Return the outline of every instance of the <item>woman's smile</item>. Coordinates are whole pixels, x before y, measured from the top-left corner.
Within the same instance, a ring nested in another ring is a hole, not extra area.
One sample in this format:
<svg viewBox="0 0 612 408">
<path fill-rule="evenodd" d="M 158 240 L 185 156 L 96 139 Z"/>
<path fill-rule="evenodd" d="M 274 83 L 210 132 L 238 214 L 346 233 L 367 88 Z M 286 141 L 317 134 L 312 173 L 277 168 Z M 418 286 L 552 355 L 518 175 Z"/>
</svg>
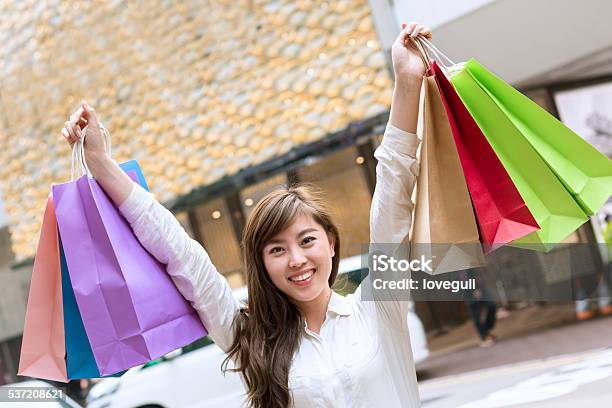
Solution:
<svg viewBox="0 0 612 408">
<path fill-rule="evenodd" d="M 295 273 L 288 277 L 288 280 L 296 285 L 301 286 L 306 286 L 311 283 L 316 272 L 316 269 L 313 268 L 302 272 Z"/>
</svg>

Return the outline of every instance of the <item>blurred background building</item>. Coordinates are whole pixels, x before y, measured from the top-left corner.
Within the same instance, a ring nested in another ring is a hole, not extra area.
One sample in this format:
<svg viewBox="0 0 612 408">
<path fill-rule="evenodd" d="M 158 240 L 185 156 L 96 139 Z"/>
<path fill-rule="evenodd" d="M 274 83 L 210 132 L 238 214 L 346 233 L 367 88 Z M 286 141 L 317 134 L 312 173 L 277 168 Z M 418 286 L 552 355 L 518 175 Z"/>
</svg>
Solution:
<svg viewBox="0 0 612 408">
<path fill-rule="evenodd" d="M 419 21 L 432 26 L 436 44 L 456 61 L 473 56 L 556 115 L 560 113 L 555 98 L 566 91 L 606 83 L 612 79 L 612 2 L 592 0 L 588 5 L 567 0 L 475 0 L 456 2 L 445 0 L 345 0 L 131 1 L 79 2 L 24 0 L 3 2 L 0 6 L 0 184 L 8 226 L 0 227 L 0 382 L 15 373 L 29 281 L 45 202 L 51 185 L 70 180 L 70 154 L 58 132 L 83 97 L 93 106 L 112 135 L 114 157 L 119 161 L 138 159 L 152 191 L 177 217 L 192 237 L 200 242 L 233 287 L 245 285 L 239 240 L 246 218 L 259 199 L 276 186 L 297 181 L 312 182 L 324 192 L 343 236 L 341 252 L 344 258 L 360 254 L 369 236 L 369 208 L 375 184 L 375 151 L 387 120 L 393 85 L 389 49 L 403 21 Z M 465 319 L 465 312 L 456 305 L 439 302 L 416 306 L 428 330 L 435 330 Z M 598 130 L 612 122 L 612 106 L 610 89 L 605 87 L 593 109 L 610 106 L 599 114 Z M 586 226 L 567 240 L 573 242 L 596 240 L 592 226 Z M 509 262 L 509 274 L 539 261 Z M 570 121 L 575 108 L 565 115 Z"/>
</svg>

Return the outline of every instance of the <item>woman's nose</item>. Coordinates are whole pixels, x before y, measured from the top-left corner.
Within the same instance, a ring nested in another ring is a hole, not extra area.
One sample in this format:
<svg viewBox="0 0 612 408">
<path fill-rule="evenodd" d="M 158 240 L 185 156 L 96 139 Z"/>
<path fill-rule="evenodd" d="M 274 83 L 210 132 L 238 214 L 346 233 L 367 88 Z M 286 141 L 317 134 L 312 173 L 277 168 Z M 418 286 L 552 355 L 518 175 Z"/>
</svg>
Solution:
<svg viewBox="0 0 612 408">
<path fill-rule="evenodd" d="M 290 256 L 289 263 L 289 267 L 292 268 L 296 268 L 302 266 L 307 260 L 302 250 L 300 249 L 293 249 L 295 250 L 290 250 L 289 254 Z"/>
</svg>

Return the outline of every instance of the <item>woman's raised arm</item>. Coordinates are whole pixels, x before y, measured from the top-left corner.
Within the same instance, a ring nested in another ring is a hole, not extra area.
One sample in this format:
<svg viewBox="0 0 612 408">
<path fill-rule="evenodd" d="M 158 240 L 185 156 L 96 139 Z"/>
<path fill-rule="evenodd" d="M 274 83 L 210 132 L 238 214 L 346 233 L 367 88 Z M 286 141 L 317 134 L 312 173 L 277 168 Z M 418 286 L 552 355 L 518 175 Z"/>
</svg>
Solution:
<svg viewBox="0 0 612 408">
<path fill-rule="evenodd" d="M 71 145 L 84 136 L 85 157 L 89 169 L 96 180 L 112 200 L 129 223 L 138 239 L 146 250 L 160 262 L 166 265 L 166 270 L 181 293 L 195 308 L 213 340 L 226 352 L 231 345 L 233 338 L 233 320 L 240 307 L 239 303 L 234 297 L 231 289 L 225 278 L 216 270 L 207 253 L 200 244 L 190 238 L 171 212 L 154 199 L 153 194 L 147 192 L 129 178 L 106 152 L 95 111 L 85 102 L 71 117 L 61 132 Z"/>
<path fill-rule="evenodd" d="M 370 215 L 370 251 L 382 252 L 389 256 L 407 256 L 407 248 L 412 219 L 413 204 L 411 198 L 419 169 L 416 153 L 419 143 L 416 133 L 421 85 L 425 68 L 416 50 L 404 46 L 407 35 L 417 35 L 432 36 L 428 28 L 412 24 L 402 30 L 392 49 L 392 53 L 395 76 L 395 86 L 389 121 L 381 144 L 374 153 L 378 163 L 376 169 L 376 185 Z M 403 397 L 402 403 L 408 407 L 420 407 L 420 401 L 407 321 L 408 315 L 409 291 L 385 290 L 374 286 L 374 278 L 394 280 L 407 277 L 391 272 L 375 273 L 371 271 L 366 280 L 357 290 L 356 300 L 373 322 L 386 364 L 394 374 L 393 385 Z"/>
<path fill-rule="evenodd" d="M 370 216 L 370 242 L 398 245 L 407 241 L 411 223 L 413 207 L 411 199 L 418 172 L 417 151 L 419 140 L 416 134 L 418 118 L 420 93 L 425 67 L 419 54 L 407 37 L 423 36 L 431 39 L 431 31 L 427 27 L 414 23 L 404 27 L 392 47 L 392 56 L 395 78 L 395 84 L 390 113 L 390 118 L 381 145 L 374 154 L 378 161 L 376 170 L 377 180 Z"/>
<path fill-rule="evenodd" d="M 416 134 L 421 86 L 425 69 L 423 62 L 416 49 L 412 48 L 406 37 L 420 35 L 430 38 L 431 34 L 430 30 L 422 25 L 412 24 L 402 30 L 392 48 L 392 56 L 395 75 L 395 84 L 390 117 L 382 142 L 375 153 L 378 163 L 376 169 L 376 187 L 373 197 L 370 215 L 370 251 L 384 252 L 388 256 L 408 256 L 408 241 L 412 220 L 413 204 L 411 199 L 419 169 L 417 154 L 419 140 Z M 408 302 L 408 292 L 399 295 L 393 291 L 370 289 L 373 282 L 368 282 L 368 296 L 380 301 L 376 302 L 377 317 L 386 325 L 400 329 L 406 326 Z M 381 278 L 395 279 L 408 276 L 399 276 L 388 271 Z M 365 291 L 359 291 L 360 296 L 364 296 Z M 370 277 L 376 275 L 371 272 Z"/>
<path fill-rule="evenodd" d="M 390 116 L 389 123 L 400 130 L 410 133 L 416 133 L 417 128 L 419 100 L 421 85 L 423 81 L 423 76 L 425 72 L 425 67 L 416 49 L 412 44 L 408 37 L 414 38 L 420 35 L 430 40 L 432 36 L 430 29 L 422 25 L 415 23 L 409 25 L 403 24 L 403 29 L 394 43 L 392 47 L 392 57 L 395 79 L 395 84 L 390 112 Z"/>
</svg>

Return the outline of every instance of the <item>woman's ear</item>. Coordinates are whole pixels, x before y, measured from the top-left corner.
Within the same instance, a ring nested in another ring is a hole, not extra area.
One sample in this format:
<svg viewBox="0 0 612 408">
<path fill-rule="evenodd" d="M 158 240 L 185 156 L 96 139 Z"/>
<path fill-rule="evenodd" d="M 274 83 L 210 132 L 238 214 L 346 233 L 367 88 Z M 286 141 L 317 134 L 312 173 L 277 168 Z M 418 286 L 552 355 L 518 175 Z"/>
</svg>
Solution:
<svg viewBox="0 0 612 408">
<path fill-rule="evenodd" d="M 327 235 L 330 246 L 330 248 L 331 256 L 334 257 L 335 255 L 335 248 L 336 238 L 334 234 L 330 232 L 328 232 Z"/>
</svg>

